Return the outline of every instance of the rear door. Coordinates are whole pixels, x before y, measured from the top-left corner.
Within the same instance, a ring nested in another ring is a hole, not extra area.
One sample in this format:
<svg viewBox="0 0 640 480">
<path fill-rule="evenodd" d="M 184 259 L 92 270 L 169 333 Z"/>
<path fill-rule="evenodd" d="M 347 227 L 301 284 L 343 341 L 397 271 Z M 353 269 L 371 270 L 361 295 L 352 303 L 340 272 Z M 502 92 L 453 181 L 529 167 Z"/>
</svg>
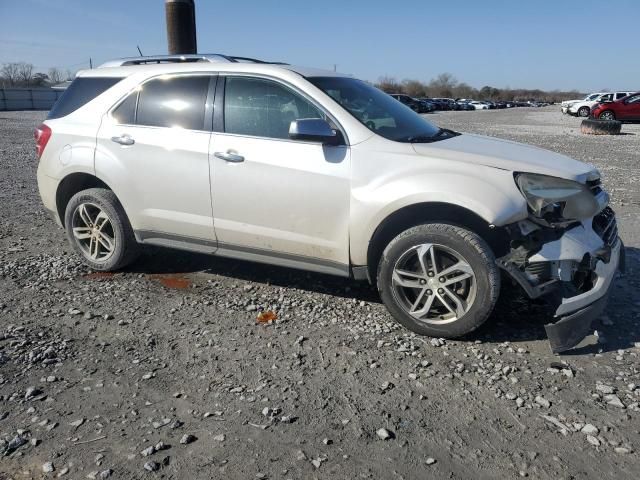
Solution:
<svg viewBox="0 0 640 480">
<path fill-rule="evenodd" d="M 210 252 L 216 249 L 209 180 L 208 146 L 211 133 L 213 90 L 217 77 L 203 74 L 175 74 L 152 78 L 129 95 L 104 117 L 98 133 L 95 164 L 96 172 L 110 185 L 121 200 L 139 239 L 153 243 L 187 247 L 191 244 L 201 245 L 195 249 Z"/>
</svg>

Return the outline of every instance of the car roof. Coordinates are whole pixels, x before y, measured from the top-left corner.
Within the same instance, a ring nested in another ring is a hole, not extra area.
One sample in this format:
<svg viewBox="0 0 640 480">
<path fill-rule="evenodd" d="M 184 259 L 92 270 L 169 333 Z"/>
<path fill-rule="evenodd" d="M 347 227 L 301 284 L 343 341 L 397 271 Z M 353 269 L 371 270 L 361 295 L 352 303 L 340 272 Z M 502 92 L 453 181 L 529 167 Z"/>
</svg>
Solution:
<svg viewBox="0 0 640 480">
<path fill-rule="evenodd" d="M 320 69 L 286 64 L 278 62 L 268 62 L 242 57 L 228 57 L 216 54 L 210 55 L 168 56 L 132 57 L 109 61 L 94 69 L 78 71 L 77 77 L 126 77 L 133 74 L 145 72 L 157 75 L 179 72 L 240 72 L 266 74 L 276 74 L 284 71 L 293 72 L 305 77 L 331 76 L 336 77 L 351 77 L 351 75 Z"/>
</svg>

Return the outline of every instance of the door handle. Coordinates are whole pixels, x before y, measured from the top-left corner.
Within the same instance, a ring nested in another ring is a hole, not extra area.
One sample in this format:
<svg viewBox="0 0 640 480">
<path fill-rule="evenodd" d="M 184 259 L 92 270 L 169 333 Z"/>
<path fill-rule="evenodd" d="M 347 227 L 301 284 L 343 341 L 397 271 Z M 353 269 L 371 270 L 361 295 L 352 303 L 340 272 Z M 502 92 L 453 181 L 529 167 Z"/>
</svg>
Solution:
<svg viewBox="0 0 640 480">
<path fill-rule="evenodd" d="M 132 145 L 136 142 L 135 141 L 131 136 L 127 134 L 124 134 L 120 136 L 115 136 L 111 137 L 111 140 L 116 143 L 123 145 Z"/>
<path fill-rule="evenodd" d="M 224 160 L 228 162 L 237 163 L 243 162 L 245 160 L 243 156 L 228 151 L 226 152 L 216 152 L 215 151 L 214 156 L 220 159 Z"/>
</svg>

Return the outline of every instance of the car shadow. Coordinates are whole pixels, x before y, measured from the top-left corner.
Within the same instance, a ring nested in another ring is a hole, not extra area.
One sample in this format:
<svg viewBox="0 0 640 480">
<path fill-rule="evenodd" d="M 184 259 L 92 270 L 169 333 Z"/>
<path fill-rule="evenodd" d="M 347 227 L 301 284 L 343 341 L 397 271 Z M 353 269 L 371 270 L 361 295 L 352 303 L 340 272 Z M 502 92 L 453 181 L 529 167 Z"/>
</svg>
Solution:
<svg viewBox="0 0 640 480">
<path fill-rule="evenodd" d="M 188 274 L 198 272 L 232 278 L 244 281 L 287 288 L 292 288 L 339 297 L 380 304 L 381 300 L 376 288 L 367 283 L 339 277 L 269 265 L 208 255 L 147 246 L 138 261 L 124 271 L 152 276 Z M 504 279 L 501 297 L 489 320 L 477 330 L 466 336 L 461 340 L 499 343 L 541 340 L 548 338 L 543 325 L 549 322 L 551 311 L 542 299 L 529 300 L 519 289 L 508 285 L 508 280 Z M 620 276 L 614 285 L 604 316 L 594 322 L 593 327 L 604 334 L 605 341 L 579 347 L 562 354 L 566 355 L 580 355 L 611 351 L 633 347 L 636 342 L 640 342 L 640 321 L 634 312 L 634 291 L 638 290 L 635 272 L 640 271 L 640 249 L 626 247 L 626 275 Z"/>
</svg>

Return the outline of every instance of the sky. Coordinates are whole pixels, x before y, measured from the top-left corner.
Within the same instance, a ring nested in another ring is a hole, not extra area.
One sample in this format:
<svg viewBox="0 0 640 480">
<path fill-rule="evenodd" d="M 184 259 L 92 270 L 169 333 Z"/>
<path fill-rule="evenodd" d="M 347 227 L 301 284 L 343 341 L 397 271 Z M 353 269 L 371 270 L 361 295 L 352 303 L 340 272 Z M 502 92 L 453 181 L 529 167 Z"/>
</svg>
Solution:
<svg viewBox="0 0 640 480">
<path fill-rule="evenodd" d="M 640 38 L 640 0 L 398 0 L 394 2 L 374 0 L 253 0 L 196 0 L 198 51 L 251 57 L 319 68 L 334 69 L 372 82 L 382 76 L 427 81 L 445 71 L 476 88 L 484 86 L 592 91 L 603 89 L 640 89 L 640 62 L 637 55 Z M 167 53 L 164 0 L 0 0 L 0 63 L 22 61 L 34 64 L 39 72 L 54 67 L 75 70 L 89 67 L 89 58 L 97 65 L 109 59 L 137 55 L 137 44 L 145 55 Z"/>
</svg>

